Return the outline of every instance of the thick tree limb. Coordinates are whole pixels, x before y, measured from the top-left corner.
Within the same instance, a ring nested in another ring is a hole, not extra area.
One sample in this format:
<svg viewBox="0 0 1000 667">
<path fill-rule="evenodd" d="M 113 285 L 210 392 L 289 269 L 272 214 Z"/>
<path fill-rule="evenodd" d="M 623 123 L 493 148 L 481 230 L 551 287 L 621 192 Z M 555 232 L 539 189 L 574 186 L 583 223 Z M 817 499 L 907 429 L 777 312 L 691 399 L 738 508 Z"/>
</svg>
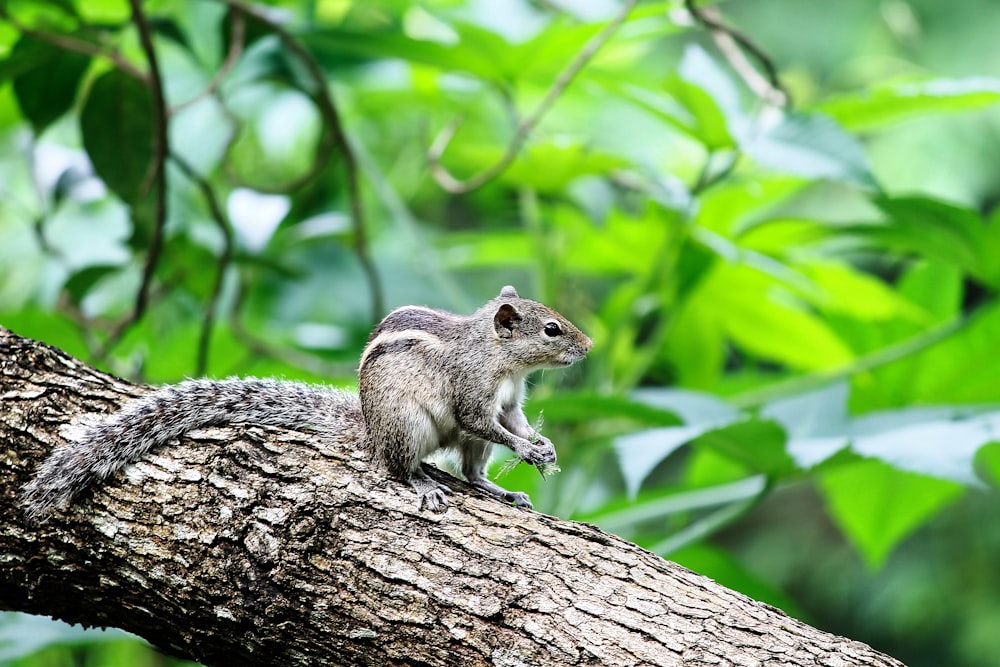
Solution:
<svg viewBox="0 0 1000 667">
<path fill-rule="evenodd" d="M 109 411 L 146 389 L 103 374 L 53 348 L 14 335 L 0 327 L 0 512 L 0 608 L 48 614 L 73 622 L 122 627 L 172 651 L 210 664 L 336 665 L 841 665 L 900 666 L 865 645 L 824 633 L 591 526 L 512 508 L 458 483 L 447 515 L 419 512 L 411 489 L 372 470 L 355 448 L 335 445 L 315 435 L 254 427 L 204 430 L 149 456 L 42 526 L 27 525 L 20 518 L 16 497 L 42 459 L 69 435 L 82 414 Z M 347 415 L 339 441 L 351 443 L 363 436 L 357 414 Z"/>
</svg>

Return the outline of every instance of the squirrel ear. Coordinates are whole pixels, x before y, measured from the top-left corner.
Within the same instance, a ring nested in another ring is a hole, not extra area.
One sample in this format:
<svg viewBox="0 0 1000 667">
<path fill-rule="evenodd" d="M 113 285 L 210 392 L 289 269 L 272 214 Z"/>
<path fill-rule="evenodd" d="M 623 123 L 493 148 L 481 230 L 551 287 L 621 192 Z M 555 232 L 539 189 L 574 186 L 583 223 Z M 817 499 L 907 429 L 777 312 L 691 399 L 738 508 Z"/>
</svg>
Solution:
<svg viewBox="0 0 1000 667">
<path fill-rule="evenodd" d="M 495 330 L 499 337 L 504 338 L 511 338 L 516 323 L 520 321 L 521 317 L 511 305 L 505 303 L 499 307 L 494 317 L 494 322 Z"/>
<path fill-rule="evenodd" d="M 509 285 L 505 285 L 502 289 L 499 296 L 502 298 L 518 298 L 518 295 L 514 287 Z"/>
</svg>

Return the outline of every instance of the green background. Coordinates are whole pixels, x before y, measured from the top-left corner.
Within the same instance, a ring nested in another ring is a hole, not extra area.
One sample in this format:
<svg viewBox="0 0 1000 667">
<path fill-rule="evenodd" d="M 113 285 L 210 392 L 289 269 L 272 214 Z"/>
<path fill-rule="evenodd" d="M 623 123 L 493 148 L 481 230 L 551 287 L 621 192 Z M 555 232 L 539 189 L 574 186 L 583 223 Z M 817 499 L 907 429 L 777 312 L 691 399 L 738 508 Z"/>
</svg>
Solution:
<svg viewBox="0 0 1000 667">
<path fill-rule="evenodd" d="M 990 666 L 1000 654 L 1000 501 L 1000 300 L 1000 16 L 991 0 L 756 0 L 732 0 L 716 7 L 744 47 L 727 45 L 678 2 L 553 2 L 359 2 L 328 0 L 248 5 L 220 0 L 142 2 L 169 112 L 161 126 L 144 43 L 129 2 L 112 0 L 8 1 L 0 25 L 0 323 L 130 379 L 160 384 L 193 376 L 265 375 L 353 386 L 358 355 L 373 324 L 391 308 L 413 302 L 467 313 L 507 284 L 564 312 L 596 341 L 585 363 L 535 376 L 527 412 L 557 445 L 562 472 L 544 480 L 526 465 L 505 474 L 503 485 L 528 492 L 542 512 L 589 521 L 828 631 L 865 641 L 913 666 Z M 0 663 L 20 665 L 139 665 L 171 662 L 119 633 L 97 634 L 14 613 L 0 616 Z M 764 74 L 772 62 L 790 101 L 781 105 L 746 69 Z M 460 181 L 499 165 L 481 186 L 455 193 L 432 157 Z"/>
</svg>

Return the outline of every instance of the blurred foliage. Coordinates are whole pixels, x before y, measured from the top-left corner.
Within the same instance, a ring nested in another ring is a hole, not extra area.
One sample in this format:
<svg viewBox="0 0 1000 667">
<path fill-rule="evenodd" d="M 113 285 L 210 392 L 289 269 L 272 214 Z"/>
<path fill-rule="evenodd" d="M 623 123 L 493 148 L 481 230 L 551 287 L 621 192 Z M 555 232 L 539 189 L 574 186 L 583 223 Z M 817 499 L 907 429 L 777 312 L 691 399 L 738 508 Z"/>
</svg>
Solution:
<svg viewBox="0 0 1000 667">
<path fill-rule="evenodd" d="M 1000 654 L 997 495 L 1000 478 L 1000 300 L 1000 64 L 999 20 L 989 1 L 875 0 L 694 3 L 379 1 L 319 0 L 250 5 L 236 0 L 7 0 L 0 32 L 0 322 L 125 376 L 166 383 L 191 375 L 277 375 L 348 384 L 365 337 L 381 313 L 407 302 L 468 311 L 507 284 L 566 313 L 596 340 L 591 358 L 571 370 L 538 377 L 529 408 L 559 447 L 561 474 L 543 480 L 527 465 L 511 470 L 505 484 L 531 493 L 539 510 L 599 525 L 819 626 L 871 643 L 913 665 L 990 666 Z M 8 631 L 0 650 L 23 641 Z"/>
</svg>

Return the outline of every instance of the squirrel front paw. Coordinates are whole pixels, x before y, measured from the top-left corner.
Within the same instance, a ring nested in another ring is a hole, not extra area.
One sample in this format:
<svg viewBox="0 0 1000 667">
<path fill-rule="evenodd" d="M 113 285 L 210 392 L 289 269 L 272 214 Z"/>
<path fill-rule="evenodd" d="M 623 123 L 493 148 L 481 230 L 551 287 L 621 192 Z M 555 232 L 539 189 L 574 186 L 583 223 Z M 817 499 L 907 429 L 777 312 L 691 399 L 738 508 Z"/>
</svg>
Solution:
<svg viewBox="0 0 1000 667">
<path fill-rule="evenodd" d="M 520 458 L 531 465 L 535 465 L 556 462 L 556 453 L 552 442 L 540 434 L 536 434 L 536 442 L 526 442 L 526 445 L 514 451 Z"/>
</svg>

